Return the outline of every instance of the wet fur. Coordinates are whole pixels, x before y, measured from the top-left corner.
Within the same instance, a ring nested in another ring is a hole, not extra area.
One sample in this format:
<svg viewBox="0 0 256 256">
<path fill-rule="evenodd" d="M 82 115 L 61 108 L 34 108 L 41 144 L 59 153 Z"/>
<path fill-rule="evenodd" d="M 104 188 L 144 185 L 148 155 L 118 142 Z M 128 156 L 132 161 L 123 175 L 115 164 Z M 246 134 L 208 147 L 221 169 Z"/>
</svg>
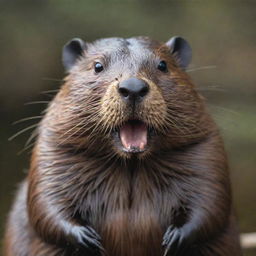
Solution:
<svg viewBox="0 0 256 256">
<path fill-rule="evenodd" d="M 173 56 L 165 45 L 146 38 L 134 38 L 127 40 L 117 38 L 99 40 L 89 45 L 77 64 L 70 72 L 61 90 L 50 104 L 46 114 L 39 127 L 39 135 L 33 152 L 30 171 L 27 180 L 22 184 L 10 216 L 6 232 L 5 255 L 9 256 L 20 255 L 36 256 L 45 255 L 100 255 L 99 253 L 91 254 L 84 254 L 79 247 L 74 245 L 71 230 L 73 226 L 91 226 L 101 236 L 104 249 L 108 256 L 162 256 L 165 250 L 161 245 L 164 233 L 171 224 L 180 227 L 193 220 L 199 228 L 195 245 L 186 255 L 223 256 L 231 255 L 236 256 L 241 255 L 235 226 L 232 213 L 232 205 L 229 176 L 226 156 L 220 136 L 215 124 L 207 112 L 203 99 L 198 93 L 186 73 L 179 68 L 177 56 Z M 139 155 L 127 154 L 121 150 L 117 139 L 113 134 L 129 117 L 143 120 L 152 131 L 148 149 Z M 133 76 L 145 80 L 149 85 L 151 91 L 144 101 L 133 109 L 122 102 L 116 88 L 119 82 Z M 92 72 L 94 60 L 99 60 L 104 63 L 106 70 L 97 76 Z M 168 64 L 169 73 L 162 73 L 156 69 L 157 60 L 165 59 Z"/>
</svg>

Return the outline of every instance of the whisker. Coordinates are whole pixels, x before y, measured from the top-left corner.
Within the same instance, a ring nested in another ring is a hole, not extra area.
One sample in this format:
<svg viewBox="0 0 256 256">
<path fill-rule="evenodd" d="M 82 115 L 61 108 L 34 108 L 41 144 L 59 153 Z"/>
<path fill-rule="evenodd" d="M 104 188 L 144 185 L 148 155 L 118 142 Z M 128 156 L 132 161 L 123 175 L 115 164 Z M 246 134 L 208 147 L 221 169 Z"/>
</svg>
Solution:
<svg viewBox="0 0 256 256">
<path fill-rule="evenodd" d="M 228 91 L 226 89 L 219 86 L 208 86 L 206 87 L 196 87 L 196 90 L 199 91 L 217 91 L 224 92 Z"/>
<path fill-rule="evenodd" d="M 60 90 L 58 89 L 54 90 L 48 90 L 40 92 L 40 94 L 51 96 L 53 96 Z"/>
<path fill-rule="evenodd" d="M 29 145 L 25 147 L 17 153 L 17 155 L 21 155 L 23 153 L 27 150 L 31 148 L 36 144 L 34 143 L 33 143 L 29 144 Z"/>
<path fill-rule="evenodd" d="M 36 128 L 31 134 L 27 141 L 26 140 L 25 147 L 39 134 L 37 134 L 38 130 L 37 128 Z"/>
<path fill-rule="evenodd" d="M 54 93 L 59 91 L 59 89 L 54 89 L 52 90 L 46 90 L 39 93 Z"/>
<path fill-rule="evenodd" d="M 84 123 L 83 122 L 86 120 L 81 120 L 81 121 L 71 128 L 64 133 L 61 137 L 64 137 L 64 135 L 68 135 L 68 136 L 61 141 L 59 142 L 57 146 L 62 145 L 62 144 L 73 136 L 78 132 L 81 130 L 83 126 L 83 124 L 82 126 L 82 127 L 78 128 L 78 130 L 75 130 L 75 128 L 76 128 L 80 125 Z M 69 136 L 68 134 L 69 133 L 72 132 Z"/>
<path fill-rule="evenodd" d="M 222 111 L 224 111 L 235 115 L 239 115 L 241 114 L 237 111 L 227 108 L 220 106 L 215 105 L 213 104 L 209 104 L 208 102 L 209 107 L 221 110 Z"/>
<path fill-rule="evenodd" d="M 204 66 L 188 69 L 187 68 L 186 72 L 191 72 L 204 70 L 209 69 L 214 69 L 218 67 L 215 65 L 207 65 L 209 66 Z"/>
<path fill-rule="evenodd" d="M 21 123 L 25 121 L 37 119 L 39 119 L 43 117 L 42 115 L 40 116 L 34 116 L 21 119 L 12 123 L 12 125 L 15 125 Z"/>
<path fill-rule="evenodd" d="M 63 82 L 65 81 L 62 79 L 58 79 L 46 77 L 42 77 L 44 78 L 41 78 L 41 80 L 50 81 Z"/>
<path fill-rule="evenodd" d="M 21 134 L 37 126 L 39 124 L 34 124 L 30 126 L 23 129 L 12 136 L 8 138 L 8 141 L 11 141 L 12 140 Z"/>
<path fill-rule="evenodd" d="M 40 104 L 47 104 L 51 101 L 31 101 L 33 102 L 28 102 L 23 105 L 27 105 Z"/>
</svg>

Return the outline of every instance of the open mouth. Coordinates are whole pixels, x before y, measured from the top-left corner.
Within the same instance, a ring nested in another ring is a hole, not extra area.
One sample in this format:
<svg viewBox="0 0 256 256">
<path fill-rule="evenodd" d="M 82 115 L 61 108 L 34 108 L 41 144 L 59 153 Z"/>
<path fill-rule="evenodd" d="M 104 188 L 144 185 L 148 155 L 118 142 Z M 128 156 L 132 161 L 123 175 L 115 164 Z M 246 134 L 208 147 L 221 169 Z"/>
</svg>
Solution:
<svg viewBox="0 0 256 256">
<path fill-rule="evenodd" d="M 119 135 L 123 148 L 124 151 L 134 153 L 144 152 L 147 146 L 148 136 L 148 131 L 147 127 L 145 123 L 139 120 L 130 120 L 126 122 L 120 127 L 119 134 Z"/>
</svg>

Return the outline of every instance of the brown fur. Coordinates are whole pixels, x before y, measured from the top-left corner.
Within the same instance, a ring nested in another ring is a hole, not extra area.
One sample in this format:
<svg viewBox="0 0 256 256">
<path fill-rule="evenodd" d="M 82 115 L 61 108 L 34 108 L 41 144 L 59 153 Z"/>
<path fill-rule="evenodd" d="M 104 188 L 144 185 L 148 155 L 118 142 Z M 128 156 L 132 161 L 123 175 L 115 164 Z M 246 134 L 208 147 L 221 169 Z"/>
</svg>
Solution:
<svg viewBox="0 0 256 256">
<path fill-rule="evenodd" d="M 25 255 L 32 256 L 49 255 L 84 255 L 77 249 L 70 247 L 69 235 L 73 226 L 92 226 L 102 238 L 102 244 L 108 256 L 163 256 L 162 237 L 170 224 L 181 227 L 190 221 L 195 221 L 198 225 L 197 247 L 191 249 L 189 255 L 226 256 L 237 256 L 241 255 L 231 208 L 232 203 L 227 162 L 221 138 L 215 124 L 206 110 L 203 98 L 199 95 L 187 74 L 178 67 L 177 61 L 165 45 L 146 38 L 133 38 L 127 45 L 124 39 L 103 39 L 89 45 L 83 56 L 70 72 L 63 87 L 49 106 L 46 114 L 39 127 L 39 135 L 33 151 L 30 171 L 27 179 L 22 186 L 8 222 L 5 247 L 7 256 Z M 126 153 L 120 150 L 112 132 L 131 117 L 143 120 L 154 132 L 146 151 L 137 155 Z M 132 76 L 138 77 L 148 83 L 150 90 L 143 103 L 137 106 L 135 113 L 124 103 L 117 92 L 117 87 L 120 82 Z M 162 73 L 154 67 L 157 59 L 164 59 L 168 65 L 169 73 Z M 95 76 L 92 64 L 95 60 L 105 64 L 106 70 Z"/>
</svg>

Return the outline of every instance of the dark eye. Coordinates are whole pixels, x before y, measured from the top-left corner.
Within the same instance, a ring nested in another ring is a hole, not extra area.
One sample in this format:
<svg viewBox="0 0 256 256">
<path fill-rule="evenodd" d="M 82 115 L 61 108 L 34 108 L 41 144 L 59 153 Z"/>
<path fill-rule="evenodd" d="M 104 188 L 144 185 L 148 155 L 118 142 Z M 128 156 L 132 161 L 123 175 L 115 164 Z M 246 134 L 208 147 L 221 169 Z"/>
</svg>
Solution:
<svg viewBox="0 0 256 256">
<path fill-rule="evenodd" d="M 104 69 L 102 64 L 98 62 L 96 62 L 94 66 L 94 69 L 96 73 L 98 73 L 102 71 L 104 70 L 102 69 Z"/>
<path fill-rule="evenodd" d="M 168 71 L 167 67 L 167 63 L 164 61 L 160 61 L 157 68 L 161 71 L 163 72 L 167 72 Z"/>
</svg>

